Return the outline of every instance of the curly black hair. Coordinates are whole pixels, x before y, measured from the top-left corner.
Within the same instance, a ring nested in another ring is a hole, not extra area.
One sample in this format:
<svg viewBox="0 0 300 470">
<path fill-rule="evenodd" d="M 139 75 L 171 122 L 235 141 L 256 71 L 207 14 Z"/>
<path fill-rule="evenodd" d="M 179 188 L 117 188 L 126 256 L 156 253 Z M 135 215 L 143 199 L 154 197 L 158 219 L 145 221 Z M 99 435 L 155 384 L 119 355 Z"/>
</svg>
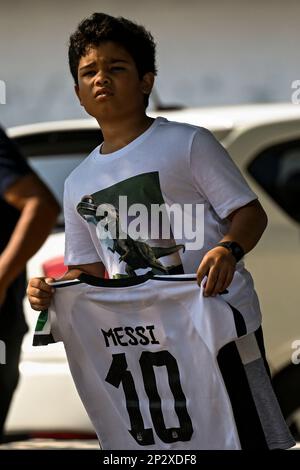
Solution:
<svg viewBox="0 0 300 470">
<path fill-rule="evenodd" d="M 104 13 L 93 13 L 91 16 L 80 22 L 77 29 L 70 37 L 68 54 L 70 70 L 76 85 L 78 85 L 78 67 L 80 59 L 86 54 L 90 46 L 97 46 L 104 42 L 110 41 L 118 43 L 130 54 L 135 62 L 140 79 L 148 72 L 153 72 L 155 76 L 157 73 L 155 58 L 156 45 L 153 38 L 152 34 L 143 27 L 123 17 L 114 17 Z M 145 103 L 147 107 L 149 97 L 145 95 Z"/>
</svg>

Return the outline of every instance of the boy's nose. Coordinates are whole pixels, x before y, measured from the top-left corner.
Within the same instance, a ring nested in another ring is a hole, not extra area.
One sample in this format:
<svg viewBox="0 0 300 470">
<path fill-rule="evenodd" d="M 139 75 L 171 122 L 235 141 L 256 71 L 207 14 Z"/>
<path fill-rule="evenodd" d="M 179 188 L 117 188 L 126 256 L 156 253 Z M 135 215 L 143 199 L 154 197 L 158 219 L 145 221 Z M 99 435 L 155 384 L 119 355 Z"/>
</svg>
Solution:
<svg viewBox="0 0 300 470">
<path fill-rule="evenodd" d="M 94 82 L 98 85 L 103 86 L 110 84 L 110 80 L 108 76 L 104 73 L 103 72 L 98 74 L 97 73 L 96 82 Z"/>
</svg>

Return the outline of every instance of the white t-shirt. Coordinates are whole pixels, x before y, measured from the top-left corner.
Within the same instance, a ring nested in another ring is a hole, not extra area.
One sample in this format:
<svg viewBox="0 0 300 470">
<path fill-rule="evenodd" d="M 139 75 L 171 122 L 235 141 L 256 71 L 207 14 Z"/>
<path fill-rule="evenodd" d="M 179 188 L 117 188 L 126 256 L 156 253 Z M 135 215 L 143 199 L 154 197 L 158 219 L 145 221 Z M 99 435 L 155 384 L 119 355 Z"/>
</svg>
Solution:
<svg viewBox="0 0 300 470">
<path fill-rule="evenodd" d="M 68 283 L 57 289 L 49 312 L 51 319 L 53 336 L 63 339 L 71 372 L 78 391 L 104 449 L 188 449 L 240 449 L 240 443 L 231 405 L 216 358 L 219 350 L 227 343 L 253 331 L 240 313 L 230 307 L 220 296 L 215 298 L 204 298 L 202 289 L 191 276 L 181 275 L 162 280 L 133 278 L 129 280 L 119 279 L 112 282 L 122 287 L 107 287 L 111 281 L 102 281 L 102 286 Z M 82 276 L 89 280 L 90 276 Z"/>
<path fill-rule="evenodd" d="M 256 198 L 226 151 L 208 130 L 200 127 L 174 122 L 159 116 L 143 134 L 121 149 L 110 154 L 101 154 L 99 145 L 70 175 L 65 182 L 64 208 L 66 231 L 65 265 L 85 264 L 102 261 L 111 278 L 144 274 L 150 268 L 157 274 L 195 273 L 204 255 L 227 233 L 229 226 L 228 215 Z M 237 271 L 226 298 L 233 305 L 247 315 L 255 323 L 260 314 L 259 305 L 251 277 L 244 267 L 243 262 L 238 262 Z M 155 210 L 159 207 L 171 208 L 171 215 L 167 219 L 167 237 L 164 231 L 164 222 L 156 223 Z M 139 239 L 130 236 L 132 230 L 139 233 Z M 146 210 L 146 215 L 139 210 L 141 203 Z M 127 207 L 126 220 L 120 216 Z M 111 235 L 119 220 L 118 231 Z M 102 214 L 97 213 L 101 206 Z"/>
</svg>

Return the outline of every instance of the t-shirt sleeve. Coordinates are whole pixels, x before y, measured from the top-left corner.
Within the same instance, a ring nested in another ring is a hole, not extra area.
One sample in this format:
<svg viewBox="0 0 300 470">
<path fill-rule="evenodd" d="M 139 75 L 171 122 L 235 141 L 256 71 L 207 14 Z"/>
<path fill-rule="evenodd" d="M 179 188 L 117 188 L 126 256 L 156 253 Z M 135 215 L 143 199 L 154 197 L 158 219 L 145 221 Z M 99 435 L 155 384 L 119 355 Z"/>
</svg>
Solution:
<svg viewBox="0 0 300 470">
<path fill-rule="evenodd" d="M 65 230 L 65 255 L 64 262 L 65 266 L 83 264 L 87 264 L 101 261 L 94 245 L 86 223 L 81 217 L 76 210 L 76 206 L 73 202 L 70 196 L 70 185 L 67 179 L 64 188 L 64 208 Z"/>
<path fill-rule="evenodd" d="M 13 141 L 8 138 L 3 129 L 0 128 L 0 196 L 2 197 L 10 185 L 17 181 L 20 177 L 24 176 L 33 171 L 28 164 L 18 148 Z"/>
<path fill-rule="evenodd" d="M 190 168 L 192 177 L 197 191 L 210 202 L 218 216 L 223 219 L 235 210 L 245 205 L 253 200 L 257 199 L 257 195 L 253 192 L 225 149 L 217 140 L 210 131 L 204 128 L 199 128 L 194 135 L 190 152 Z"/>
</svg>

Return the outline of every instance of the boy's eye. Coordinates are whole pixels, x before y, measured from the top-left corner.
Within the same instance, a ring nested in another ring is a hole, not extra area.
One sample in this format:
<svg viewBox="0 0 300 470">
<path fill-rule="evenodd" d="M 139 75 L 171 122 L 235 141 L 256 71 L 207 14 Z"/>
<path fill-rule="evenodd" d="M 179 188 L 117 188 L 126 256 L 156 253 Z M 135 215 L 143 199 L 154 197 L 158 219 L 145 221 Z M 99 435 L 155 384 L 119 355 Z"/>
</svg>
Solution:
<svg viewBox="0 0 300 470">
<path fill-rule="evenodd" d="M 110 69 L 113 71 L 117 71 L 124 70 L 124 67 L 119 66 L 115 66 Z"/>
<path fill-rule="evenodd" d="M 95 74 L 95 71 L 88 71 L 84 73 L 83 76 L 91 76 Z"/>
</svg>

